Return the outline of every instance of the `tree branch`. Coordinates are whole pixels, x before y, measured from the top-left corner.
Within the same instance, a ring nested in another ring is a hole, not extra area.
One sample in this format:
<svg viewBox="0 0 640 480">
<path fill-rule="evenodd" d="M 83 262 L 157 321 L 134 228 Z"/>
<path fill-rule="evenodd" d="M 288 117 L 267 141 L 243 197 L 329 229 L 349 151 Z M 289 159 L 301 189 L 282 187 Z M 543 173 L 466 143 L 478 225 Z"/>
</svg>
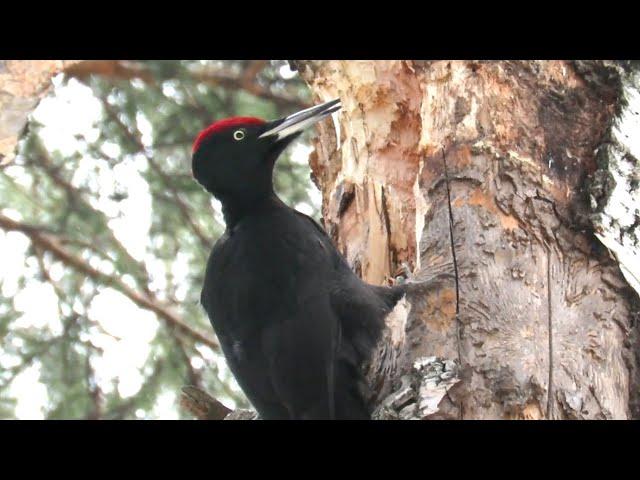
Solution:
<svg viewBox="0 0 640 480">
<path fill-rule="evenodd" d="M 79 207 L 92 212 L 106 227 L 107 223 L 104 213 L 93 207 L 83 196 L 81 190 L 76 188 L 66 179 L 61 175 L 59 167 L 54 164 L 47 151 L 43 148 L 39 148 L 35 158 L 27 158 L 27 162 L 41 167 L 44 171 L 53 181 L 57 185 L 65 191 L 71 208 L 76 210 L 80 215 Z M 130 272 L 142 288 L 146 290 L 148 282 L 148 273 L 144 264 L 133 257 L 120 241 L 115 236 L 110 228 L 104 228 L 109 240 L 116 249 L 126 260 L 127 264 L 135 267 L 135 271 Z M 104 257 L 105 253 L 100 251 L 95 246 L 87 247 Z M 69 239 L 74 242 L 80 244 L 81 240 Z M 105 257 L 113 261 L 107 254 Z"/>
<path fill-rule="evenodd" d="M 148 293 L 143 295 L 131 288 L 122 281 L 120 277 L 110 276 L 94 268 L 85 261 L 67 250 L 55 239 L 44 233 L 35 227 L 13 220 L 0 213 L 0 227 L 6 231 L 19 231 L 28 236 L 34 245 L 48 251 L 55 257 L 70 267 L 88 276 L 97 283 L 114 288 L 126 296 L 137 305 L 142 308 L 152 311 L 168 325 L 217 351 L 219 346 L 216 340 L 202 333 L 185 323 L 158 300 Z"/>
<path fill-rule="evenodd" d="M 228 408 L 204 391 L 193 386 L 186 386 L 181 389 L 183 393 L 180 400 L 180 405 L 200 420 L 223 420 L 232 410 Z"/>
<path fill-rule="evenodd" d="M 152 155 L 149 154 L 142 141 L 139 135 L 132 132 L 122 123 L 113 109 L 105 99 L 101 98 L 102 103 L 108 115 L 119 127 L 122 132 L 128 139 L 133 144 L 137 147 L 147 160 L 152 169 L 162 180 L 164 184 L 169 190 L 176 204 L 193 232 L 206 250 L 210 250 L 213 245 L 212 243 L 192 217 L 189 209 L 180 196 L 177 190 L 169 177 L 155 161 Z"/>
<path fill-rule="evenodd" d="M 275 93 L 270 89 L 261 85 L 257 82 L 257 75 L 268 65 L 268 61 L 258 60 L 249 62 L 248 66 L 239 75 L 228 69 L 223 69 L 212 67 L 191 70 L 191 76 L 195 81 L 234 90 L 243 90 L 255 96 L 274 102 L 278 107 L 298 110 L 309 107 L 307 103 L 292 95 Z M 138 79 L 150 84 L 156 84 L 156 79 L 151 71 L 141 64 L 136 62 L 117 60 L 86 60 L 70 66 L 64 71 L 67 75 L 85 83 L 91 75 L 124 80 Z"/>
<path fill-rule="evenodd" d="M 147 69 L 138 63 L 129 61 L 115 60 L 85 60 L 69 66 L 64 70 L 68 76 L 73 77 L 82 82 L 86 82 L 89 77 L 93 75 L 123 80 L 139 79 L 147 83 L 153 84 L 155 81 L 153 74 Z"/>
</svg>

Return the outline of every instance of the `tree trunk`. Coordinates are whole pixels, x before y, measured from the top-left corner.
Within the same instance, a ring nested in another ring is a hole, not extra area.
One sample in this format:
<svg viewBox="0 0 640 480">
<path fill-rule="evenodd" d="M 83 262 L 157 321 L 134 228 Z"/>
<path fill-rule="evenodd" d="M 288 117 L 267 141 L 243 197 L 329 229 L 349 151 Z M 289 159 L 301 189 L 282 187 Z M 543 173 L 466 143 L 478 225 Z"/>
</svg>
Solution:
<svg viewBox="0 0 640 480">
<path fill-rule="evenodd" d="M 509 62 L 440 61 L 306 61 L 293 63 L 321 102 L 340 96 L 343 107 L 336 125 L 324 121 L 311 160 L 312 176 L 323 193 L 323 219 L 325 227 L 356 272 L 369 282 L 380 284 L 393 278 L 403 266 L 410 272 L 408 281 L 419 283 L 445 271 L 454 275 L 450 282 L 409 295 L 388 318 L 388 334 L 369 370 L 381 402 L 402 418 L 546 418 L 623 419 L 638 416 L 637 296 L 624 279 L 617 262 L 593 234 L 591 203 L 598 188 L 599 148 L 607 138 L 620 105 L 620 69 L 606 62 L 527 61 Z M 434 398 L 426 398 L 447 378 L 432 408 L 424 408 Z M 429 363 L 432 373 L 416 381 L 416 372 Z"/>
<path fill-rule="evenodd" d="M 39 61 L 33 60 L 0 60 L 0 166 L 12 162 L 14 155 L 14 151 L 20 135 L 27 123 L 28 116 L 35 108 L 39 101 L 43 97 L 50 87 L 52 77 L 64 69 L 73 66 L 78 61 L 48 60 Z"/>
</svg>

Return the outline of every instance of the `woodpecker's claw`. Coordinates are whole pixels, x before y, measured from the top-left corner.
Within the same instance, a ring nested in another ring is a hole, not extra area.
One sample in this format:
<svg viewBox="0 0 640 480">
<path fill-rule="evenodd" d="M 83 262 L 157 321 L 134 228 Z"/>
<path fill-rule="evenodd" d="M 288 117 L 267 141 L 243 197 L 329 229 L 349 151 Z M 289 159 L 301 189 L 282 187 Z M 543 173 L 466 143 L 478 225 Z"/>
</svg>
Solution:
<svg viewBox="0 0 640 480">
<path fill-rule="evenodd" d="M 406 281 L 402 284 L 407 293 L 421 293 L 425 291 L 440 287 L 449 282 L 454 281 L 455 283 L 455 275 L 447 272 L 448 273 L 439 273 L 426 280 L 419 280 L 417 281 L 412 279 Z"/>
</svg>

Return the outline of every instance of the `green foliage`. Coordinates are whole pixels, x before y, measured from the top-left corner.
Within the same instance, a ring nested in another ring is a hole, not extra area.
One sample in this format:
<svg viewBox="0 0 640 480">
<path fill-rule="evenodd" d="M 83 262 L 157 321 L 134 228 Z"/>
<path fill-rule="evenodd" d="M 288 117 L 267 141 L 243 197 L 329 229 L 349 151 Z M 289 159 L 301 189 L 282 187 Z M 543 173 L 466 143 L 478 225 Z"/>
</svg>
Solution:
<svg viewBox="0 0 640 480">
<path fill-rule="evenodd" d="M 49 150 L 44 133 L 48 125 L 31 121 L 15 163 L 0 170 L 0 212 L 29 227 L 24 233 L 0 233 L 0 240 L 17 241 L 26 233 L 23 268 L 12 279 L 0 275 L 0 418 L 13 418 L 26 389 L 16 393 L 12 386 L 18 376 L 35 367 L 38 381 L 46 387 L 47 399 L 43 409 L 45 418 L 156 418 L 159 398 L 166 394 L 173 398 L 173 409 L 186 418 L 175 401 L 182 385 L 195 384 L 227 404 L 247 405 L 215 348 L 206 345 L 140 304 L 140 298 L 176 315 L 182 323 L 214 339 L 212 330 L 198 300 L 206 260 L 211 247 L 224 228 L 215 202 L 190 176 L 190 146 L 197 132 L 215 119 L 239 114 L 274 118 L 294 112 L 309 100 L 305 85 L 296 77 L 284 79 L 277 73 L 284 62 L 269 62 L 251 80 L 264 95 L 257 96 L 245 90 L 243 74 L 253 63 L 245 61 L 148 61 L 129 63 L 140 73 L 131 78 L 89 76 L 80 80 L 90 87 L 100 106 L 100 116 L 91 135 L 76 134 L 73 152 Z M 276 168 L 276 190 L 292 205 L 305 203 L 318 213 L 308 193 L 312 188 L 306 164 L 295 163 L 287 153 Z M 146 356 L 135 363 L 139 350 L 127 350 L 125 337 L 140 325 L 152 325 L 146 346 Z M 137 218 L 149 228 L 137 244 L 125 234 L 140 228 Z M 119 378 L 131 374 L 139 375 L 138 386 L 124 388 Z M 32 302 L 44 304 L 31 321 L 24 320 Z M 56 90 L 61 91 L 79 80 L 64 78 Z M 130 356 L 132 360 L 124 373 L 115 366 Z M 56 246 L 54 250 L 33 238 L 45 238 Z M 45 297 L 56 299 L 47 310 Z M 113 366 L 118 374 L 104 374 Z"/>
</svg>

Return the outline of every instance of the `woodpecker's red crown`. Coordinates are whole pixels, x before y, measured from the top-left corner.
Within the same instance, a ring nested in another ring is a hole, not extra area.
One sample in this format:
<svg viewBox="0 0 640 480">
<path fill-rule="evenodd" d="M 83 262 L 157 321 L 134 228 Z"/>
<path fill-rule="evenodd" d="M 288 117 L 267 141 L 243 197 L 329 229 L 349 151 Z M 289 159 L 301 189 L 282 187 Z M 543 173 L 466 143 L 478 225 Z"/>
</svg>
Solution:
<svg viewBox="0 0 640 480">
<path fill-rule="evenodd" d="M 273 193 L 272 176 L 275 162 L 284 149 L 307 128 L 332 114 L 340 109 L 340 99 L 336 99 L 269 122 L 255 117 L 233 117 L 217 121 L 200 132 L 193 143 L 192 152 L 192 170 L 194 178 L 218 199 L 225 203 L 247 204 Z"/>
<path fill-rule="evenodd" d="M 200 132 L 194 141 L 192 148 L 192 153 L 195 153 L 203 142 L 208 138 L 215 133 L 232 128 L 240 126 L 253 125 L 260 125 L 265 123 L 265 120 L 255 117 L 232 117 L 216 121 Z"/>
</svg>

